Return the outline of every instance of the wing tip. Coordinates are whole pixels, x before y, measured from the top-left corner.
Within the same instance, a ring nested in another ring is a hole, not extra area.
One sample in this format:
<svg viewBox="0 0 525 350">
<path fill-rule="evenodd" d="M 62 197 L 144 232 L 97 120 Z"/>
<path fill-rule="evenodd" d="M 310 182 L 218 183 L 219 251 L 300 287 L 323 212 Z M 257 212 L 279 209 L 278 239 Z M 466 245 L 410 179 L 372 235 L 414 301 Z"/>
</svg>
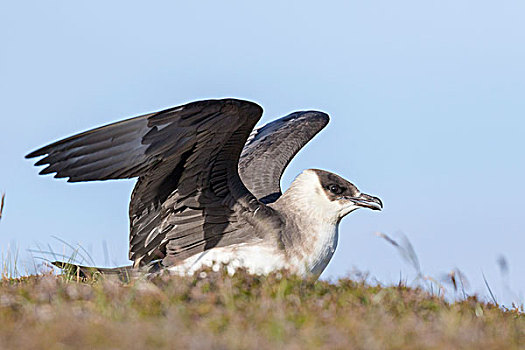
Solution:
<svg viewBox="0 0 525 350">
<path fill-rule="evenodd" d="M 54 171 L 50 171 L 48 168 L 50 167 L 47 167 L 39 171 L 39 175 L 46 175 L 54 173 L 52 172 Z"/>
<path fill-rule="evenodd" d="M 327 113 L 323 112 L 317 112 L 317 118 L 324 123 L 324 127 L 325 126 L 329 123 L 330 119 L 329 115 Z"/>
<path fill-rule="evenodd" d="M 240 108 L 247 109 L 251 112 L 255 114 L 259 114 L 262 115 L 263 111 L 263 107 L 258 104 L 252 101 L 240 99 L 232 98 L 227 98 L 220 100 L 220 101 L 226 104 L 230 104 L 236 106 Z"/>
<path fill-rule="evenodd" d="M 25 159 L 29 159 L 34 158 L 45 155 L 46 153 L 46 151 L 45 153 L 41 147 L 40 149 L 38 149 L 29 153 L 24 156 Z"/>
<path fill-rule="evenodd" d="M 314 110 L 308 110 L 304 111 L 300 111 L 292 113 L 284 118 L 297 118 L 302 120 L 308 123 L 312 123 L 319 126 L 319 130 L 322 130 L 329 123 L 330 119 L 329 115 L 325 112 Z"/>
<path fill-rule="evenodd" d="M 330 117 L 326 112 L 315 110 L 305 110 L 301 111 L 296 111 L 289 114 L 275 121 L 281 121 L 285 122 L 296 119 L 300 119 L 310 121 L 314 121 L 322 122 L 325 126 L 330 121 Z"/>
<path fill-rule="evenodd" d="M 320 111 L 316 111 L 312 110 L 313 111 L 306 111 L 303 113 L 308 114 L 312 114 L 308 116 L 311 118 L 325 123 L 326 126 L 330 120 L 330 119 L 329 115 L 325 112 Z"/>
</svg>

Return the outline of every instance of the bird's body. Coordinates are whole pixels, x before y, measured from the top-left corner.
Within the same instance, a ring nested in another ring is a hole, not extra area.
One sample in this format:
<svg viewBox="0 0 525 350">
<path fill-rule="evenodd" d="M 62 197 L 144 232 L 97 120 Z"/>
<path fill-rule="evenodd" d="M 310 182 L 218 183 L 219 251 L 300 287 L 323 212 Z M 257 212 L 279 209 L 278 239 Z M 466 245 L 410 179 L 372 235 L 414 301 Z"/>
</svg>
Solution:
<svg viewBox="0 0 525 350">
<path fill-rule="evenodd" d="M 170 267 L 169 270 L 177 274 L 192 273 L 206 266 L 211 266 L 215 264 L 229 264 L 231 268 L 242 267 L 246 268 L 249 272 L 265 274 L 275 270 L 286 269 L 294 273 L 305 275 L 311 273 L 318 275 L 324 270 L 335 251 L 337 244 L 339 221 L 323 220 L 323 211 L 310 210 L 312 203 L 324 203 L 324 198 L 315 198 L 317 194 L 321 187 L 317 180 L 317 175 L 314 170 L 307 170 L 298 177 L 295 184 L 296 188 L 288 191 L 275 202 L 269 205 L 282 215 L 285 219 L 285 224 L 279 234 L 273 237 L 269 237 L 250 243 L 242 243 L 220 248 L 214 248 L 188 258 L 180 263 Z"/>
<path fill-rule="evenodd" d="M 341 218 L 359 207 L 381 209 L 380 199 L 362 193 L 351 183 L 332 173 L 315 169 L 306 170 L 296 178 L 285 194 L 281 193 L 280 178 L 287 165 L 296 153 L 329 122 L 326 113 L 311 111 L 294 113 L 252 131 L 263 111 L 259 106 L 247 101 L 226 99 L 200 101 L 116 123 L 67 138 L 33 152 L 28 157 L 45 156 L 36 165 L 48 164 L 41 174 L 56 172 L 55 177 L 68 177 L 71 182 L 139 177 L 130 201 L 130 257 L 136 270 L 146 270 L 153 265 L 177 274 L 192 273 L 202 267 L 218 263 L 229 264 L 230 268 L 243 267 L 254 273 L 266 273 L 280 269 L 287 269 L 294 273 L 319 275 L 326 267 L 337 247 L 338 227 Z"/>
</svg>

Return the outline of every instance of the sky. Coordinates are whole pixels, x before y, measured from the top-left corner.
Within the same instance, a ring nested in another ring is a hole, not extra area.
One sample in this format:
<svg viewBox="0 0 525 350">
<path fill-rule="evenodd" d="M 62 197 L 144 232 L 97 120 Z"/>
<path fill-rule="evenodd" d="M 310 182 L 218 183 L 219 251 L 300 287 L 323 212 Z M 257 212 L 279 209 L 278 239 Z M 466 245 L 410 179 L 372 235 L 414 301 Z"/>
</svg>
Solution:
<svg viewBox="0 0 525 350">
<path fill-rule="evenodd" d="M 385 205 L 382 212 L 359 210 L 341 222 L 339 246 L 323 277 L 333 279 L 358 269 L 385 284 L 414 280 L 416 273 L 392 246 L 375 234 L 381 232 L 401 241 L 405 235 L 417 252 L 423 273 L 438 280 L 457 267 L 467 276 L 470 292 L 485 295 L 484 275 L 500 303 L 525 302 L 525 217 L 523 210 L 525 167 L 525 26 L 523 1 L 289 1 L 191 1 L 100 1 L 80 2 L 54 1 L 0 1 L 0 191 L 6 191 L 6 203 L 0 227 L 0 252 L 19 251 L 19 259 L 31 266 L 30 249 L 71 254 L 61 241 L 85 248 L 96 263 L 107 267 L 128 263 L 128 203 L 134 180 L 70 184 L 47 176 L 38 176 L 38 170 L 23 156 L 36 148 L 78 132 L 125 118 L 201 99 L 231 97 L 252 100 L 265 108 L 262 124 L 297 110 L 315 109 L 327 112 L 332 117 L 329 126 L 304 148 L 287 169 L 282 181 L 283 189 L 305 168 L 321 168 L 335 172 L 356 184 L 364 192 L 379 196 Z M 508 276 L 502 274 L 497 262 L 503 256 L 508 264 Z"/>
</svg>

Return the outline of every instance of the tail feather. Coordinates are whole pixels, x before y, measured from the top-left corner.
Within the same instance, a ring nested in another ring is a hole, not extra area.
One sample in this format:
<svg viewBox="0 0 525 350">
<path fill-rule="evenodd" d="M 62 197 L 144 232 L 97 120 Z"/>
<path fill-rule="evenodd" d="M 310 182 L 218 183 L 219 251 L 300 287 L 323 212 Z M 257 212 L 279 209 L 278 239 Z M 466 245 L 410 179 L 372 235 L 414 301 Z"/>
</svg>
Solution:
<svg viewBox="0 0 525 350">
<path fill-rule="evenodd" d="M 128 279 L 136 271 L 132 265 L 113 268 L 109 268 L 91 267 L 65 262 L 55 261 L 50 263 L 68 273 L 79 277 L 80 278 L 93 278 L 96 274 L 105 275 L 115 275 L 122 279 Z"/>
</svg>

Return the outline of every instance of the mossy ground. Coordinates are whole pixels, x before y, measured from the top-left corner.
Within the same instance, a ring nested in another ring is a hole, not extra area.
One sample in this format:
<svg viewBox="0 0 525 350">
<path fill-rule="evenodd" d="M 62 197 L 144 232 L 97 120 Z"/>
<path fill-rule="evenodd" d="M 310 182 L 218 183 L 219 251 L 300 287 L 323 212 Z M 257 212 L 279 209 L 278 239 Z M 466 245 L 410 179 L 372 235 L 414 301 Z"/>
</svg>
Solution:
<svg viewBox="0 0 525 350">
<path fill-rule="evenodd" d="M 148 349 L 159 348 L 182 349 L 390 349 L 471 349 L 509 349 L 525 347 L 525 316 L 518 310 L 506 310 L 472 297 L 452 303 L 418 288 L 410 288 L 402 285 L 387 287 L 375 286 L 349 279 L 340 279 L 335 282 L 306 280 L 284 273 L 276 273 L 266 277 L 252 276 L 242 272 L 229 277 L 225 272 L 207 272 L 205 277 L 184 278 L 161 276 L 151 280 L 134 280 L 126 284 L 112 278 L 100 278 L 96 280 L 78 281 L 72 276 L 41 275 L 15 279 L 3 279 L 0 283 L 0 349 Z"/>
</svg>

